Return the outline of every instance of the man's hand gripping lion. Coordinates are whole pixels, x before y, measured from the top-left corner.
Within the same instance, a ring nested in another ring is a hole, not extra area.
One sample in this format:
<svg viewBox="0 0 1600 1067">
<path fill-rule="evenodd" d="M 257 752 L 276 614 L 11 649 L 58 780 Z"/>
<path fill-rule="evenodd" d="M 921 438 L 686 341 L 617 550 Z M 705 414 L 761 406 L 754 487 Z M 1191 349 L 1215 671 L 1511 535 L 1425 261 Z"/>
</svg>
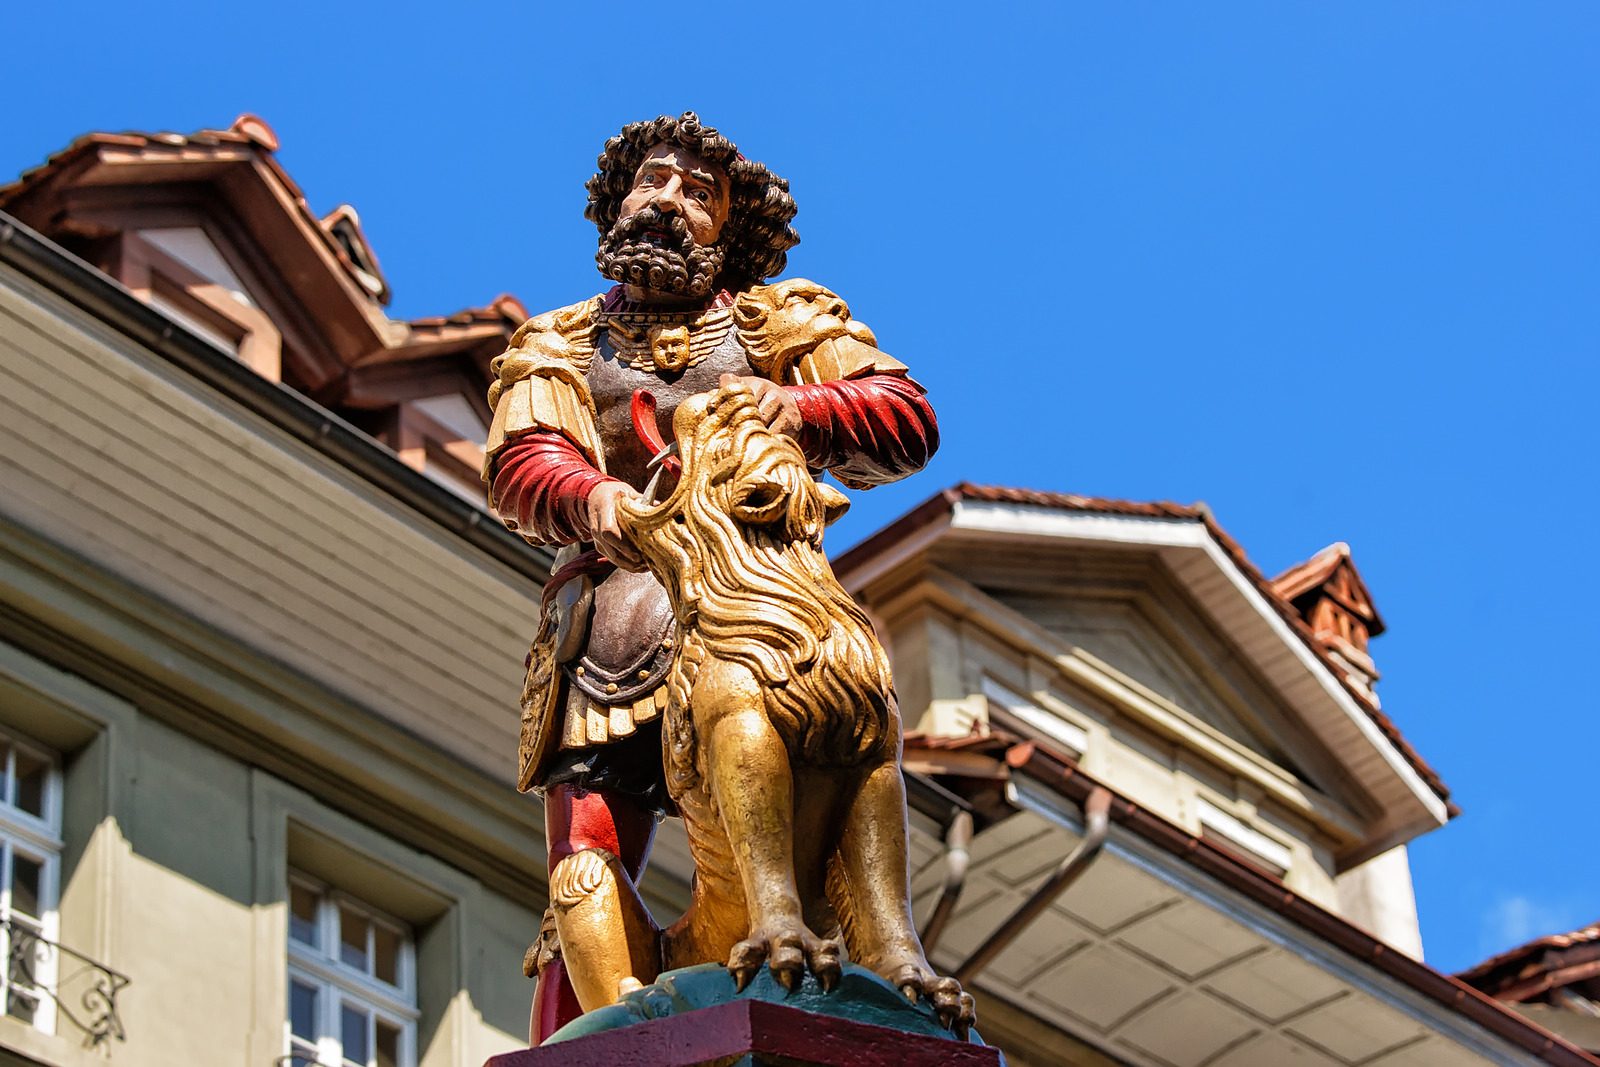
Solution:
<svg viewBox="0 0 1600 1067">
<path fill-rule="evenodd" d="M 888 979 L 912 1000 L 926 997 L 945 1023 L 963 1034 L 974 1020 L 973 1000 L 954 979 L 935 975 L 914 930 L 909 899 L 905 789 L 900 769 L 901 727 L 887 660 L 865 616 L 834 578 L 821 548 L 823 529 L 848 507 L 843 494 L 812 479 L 796 443 L 767 425 L 778 420 L 747 382 L 726 379 L 720 389 L 680 404 L 673 423 L 684 469 L 674 490 L 659 504 L 623 497 L 616 504 L 619 527 L 668 591 L 681 635 L 671 670 L 663 745 L 670 793 L 683 815 L 697 867 L 691 907 L 662 937 L 662 964 L 667 968 L 724 959 L 741 989 L 765 962 L 783 985 L 795 989 L 807 968 L 829 989 L 841 975 L 840 932 L 850 959 Z"/>
</svg>

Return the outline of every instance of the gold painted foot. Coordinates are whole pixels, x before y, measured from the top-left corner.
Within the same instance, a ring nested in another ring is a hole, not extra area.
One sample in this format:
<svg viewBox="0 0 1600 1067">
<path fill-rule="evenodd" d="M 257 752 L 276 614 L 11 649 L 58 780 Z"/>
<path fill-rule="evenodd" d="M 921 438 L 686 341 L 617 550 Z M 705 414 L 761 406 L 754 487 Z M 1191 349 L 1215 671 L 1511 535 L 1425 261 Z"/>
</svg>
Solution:
<svg viewBox="0 0 1600 1067">
<path fill-rule="evenodd" d="M 836 940 L 816 937 L 801 922 L 791 924 L 775 923 L 752 932 L 751 936 L 735 945 L 730 954 L 727 965 L 740 992 L 745 988 L 764 962 L 770 967 L 776 980 L 791 992 L 798 988 L 808 968 L 825 991 L 831 991 L 842 975 L 840 943 Z"/>
<path fill-rule="evenodd" d="M 928 1000 L 943 1025 L 964 1039 L 975 1022 L 975 999 L 964 990 L 955 978 L 938 976 L 923 960 L 914 960 L 885 970 L 884 975 L 913 1005 L 920 996 Z"/>
</svg>

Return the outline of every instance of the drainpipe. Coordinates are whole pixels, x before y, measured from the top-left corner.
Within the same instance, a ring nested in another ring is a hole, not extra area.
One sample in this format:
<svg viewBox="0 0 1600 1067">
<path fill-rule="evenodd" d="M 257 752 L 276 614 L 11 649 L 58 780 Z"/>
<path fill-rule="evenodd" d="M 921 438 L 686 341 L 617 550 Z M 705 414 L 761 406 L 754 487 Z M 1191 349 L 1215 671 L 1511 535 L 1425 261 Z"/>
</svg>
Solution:
<svg viewBox="0 0 1600 1067">
<path fill-rule="evenodd" d="M 1572 1011 L 1592 1017 L 1600 1018 L 1600 1006 L 1590 999 L 1577 993 L 1571 989 L 1563 987 L 1551 991 L 1550 998 L 1553 1003 Z"/>
<path fill-rule="evenodd" d="M 1077 846 L 1027 900 L 1023 902 L 955 972 L 954 977 L 964 985 L 970 985 L 973 979 L 1009 946 L 1052 902 L 1084 873 L 1103 848 L 1108 834 L 1111 793 L 1102 786 L 1096 786 L 1083 804 L 1086 834 Z"/>
<path fill-rule="evenodd" d="M 969 864 L 969 848 L 973 833 L 973 818 L 968 810 L 956 809 L 945 832 L 945 851 L 946 872 L 943 890 L 934 910 L 920 936 L 925 955 L 931 955 L 954 909 L 963 888 Z"/>
</svg>

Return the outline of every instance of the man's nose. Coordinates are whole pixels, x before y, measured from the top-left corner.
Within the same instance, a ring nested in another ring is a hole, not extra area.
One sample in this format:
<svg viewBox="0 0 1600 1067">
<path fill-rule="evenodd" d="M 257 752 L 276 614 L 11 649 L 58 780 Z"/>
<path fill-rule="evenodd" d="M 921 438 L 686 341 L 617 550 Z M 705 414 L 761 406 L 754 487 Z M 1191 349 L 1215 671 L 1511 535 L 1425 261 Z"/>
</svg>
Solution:
<svg viewBox="0 0 1600 1067">
<path fill-rule="evenodd" d="M 672 176 L 656 194 L 653 202 L 657 209 L 664 212 L 681 213 L 682 205 L 682 184 L 679 178 Z"/>
</svg>

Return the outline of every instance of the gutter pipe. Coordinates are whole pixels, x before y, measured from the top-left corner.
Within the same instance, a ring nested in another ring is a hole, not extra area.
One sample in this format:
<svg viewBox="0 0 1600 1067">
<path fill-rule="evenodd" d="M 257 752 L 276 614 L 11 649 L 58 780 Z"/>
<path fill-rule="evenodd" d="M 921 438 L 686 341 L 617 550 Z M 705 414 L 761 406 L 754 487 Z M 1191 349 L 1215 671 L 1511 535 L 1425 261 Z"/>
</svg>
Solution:
<svg viewBox="0 0 1600 1067">
<path fill-rule="evenodd" d="M 1047 879 L 956 970 L 953 976 L 964 986 L 970 985 L 973 979 L 1020 936 L 1023 931 L 1063 892 L 1079 879 L 1101 852 L 1108 836 L 1111 792 L 1096 784 L 1083 805 L 1086 832 L 1082 840 Z"/>
<path fill-rule="evenodd" d="M 969 810 L 955 809 L 945 834 L 946 850 L 945 854 L 946 872 L 943 890 L 934 910 L 919 937 L 925 954 L 931 954 L 939 940 L 962 892 L 970 860 L 969 848 L 973 834 L 973 819 Z"/>
</svg>

